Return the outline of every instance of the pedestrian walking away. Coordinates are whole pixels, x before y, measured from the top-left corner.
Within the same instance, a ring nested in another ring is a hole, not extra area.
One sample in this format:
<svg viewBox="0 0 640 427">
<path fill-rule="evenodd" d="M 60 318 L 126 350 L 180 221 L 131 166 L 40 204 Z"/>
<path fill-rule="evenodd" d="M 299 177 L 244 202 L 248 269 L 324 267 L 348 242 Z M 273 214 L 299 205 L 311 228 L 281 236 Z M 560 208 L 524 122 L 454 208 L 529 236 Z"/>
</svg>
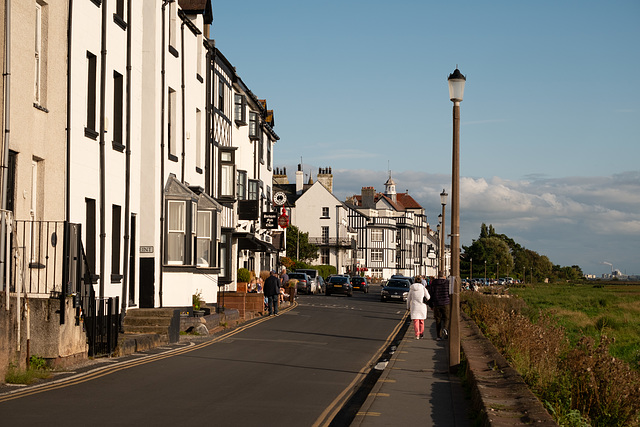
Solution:
<svg viewBox="0 0 640 427">
<path fill-rule="evenodd" d="M 264 286 L 264 294 L 267 299 L 268 309 L 269 315 L 278 315 L 278 307 L 280 291 L 279 280 L 277 274 L 275 270 L 271 270 L 270 275 L 265 281 Z"/>
<path fill-rule="evenodd" d="M 441 274 L 438 278 L 433 280 L 430 285 L 430 292 L 432 299 L 431 299 L 435 321 L 436 321 L 436 340 L 440 340 L 449 336 L 446 327 L 448 316 L 448 308 L 450 303 L 449 288 L 449 281 Z"/>
<path fill-rule="evenodd" d="M 417 339 L 423 338 L 424 334 L 424 321 L 427 316 L 427 306 L 426 301 L 430 300 L 430 295 L 428 291 L 422 283 L 421 276 L 416 276 L 414 282 L 410 287 L 409 293 L 407 297 L 407 308 L 410 312 L 410 315 L 413 322 L 415 337 Z"/>
</svg>

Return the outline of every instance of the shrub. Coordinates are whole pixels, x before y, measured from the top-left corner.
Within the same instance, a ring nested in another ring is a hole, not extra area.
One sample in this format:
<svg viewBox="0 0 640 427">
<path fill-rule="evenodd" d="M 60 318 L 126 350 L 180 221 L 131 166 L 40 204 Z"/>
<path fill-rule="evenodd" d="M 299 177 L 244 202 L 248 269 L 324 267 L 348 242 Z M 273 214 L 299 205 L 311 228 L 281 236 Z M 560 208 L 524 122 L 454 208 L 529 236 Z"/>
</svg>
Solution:
<svg viewBox="0 0 640 427">
<path fill-rule="evenodd" d="M 243 282 L 247 283 L 250 282 L 251 278 L 251 274 L 248 269 L 244 268 L 239 268 L 237 272 L 237 282 Z"/>
<path fill-rule="evenodd" d="M 476 292 L 462 292 L 462 298 L 464 310 L 474 321 L 521 375 L 532 390 L 542 400 L 549 411 L 561 425 L 581 426 L 588 425 L 587 421 L 594 425 L 637 425 L 640 412 L 640 373 L 630 368 L 628 364 L 611 356 L 608 351 L 612 340 L 603 335 L 598 346 L 593 338 L 583 337 L 575 348 L 570 348 L 564 329 L 558 326 L 556 320 L 543 312 L 532 313 L 521 298 L 487 295 L 483 295 Z M 599 324 L 603 330 L 611 321 L 603 318 Z"/>
</svg>

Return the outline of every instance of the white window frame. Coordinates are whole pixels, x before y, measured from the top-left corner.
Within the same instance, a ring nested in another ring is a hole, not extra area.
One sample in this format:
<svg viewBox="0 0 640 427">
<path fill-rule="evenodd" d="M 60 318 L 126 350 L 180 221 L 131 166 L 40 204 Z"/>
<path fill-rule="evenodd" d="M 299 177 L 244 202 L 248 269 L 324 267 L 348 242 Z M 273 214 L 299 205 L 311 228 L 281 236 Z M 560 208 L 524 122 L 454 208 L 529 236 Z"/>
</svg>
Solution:
<svg viewBox="0 0 640 427">
<path fill-rule="evenodd" d="M 371 241 L 374 242 L 383 242 L 384 240 L 384 231 L 381 229 L 372 229 L 371 232 Z"/>
<path fill-rule="evenodd" d="M 197 213 L 196 254 L 195 258 L 197 267 L 207 267 L 211 266 L 212 245 L 213 213 L 212 211 L 204 210 L 198 210 Z M 206 248 L 206 253 L 202 253 L 204 248 Z"/>
<path fill-rule="evenodd" d="M 37 104 L 40 104 L 41 98 L 42 69 L 42 6 L 36 2 L 35 19 L 35 62 L 34 99 Z"/>
<path fill-rule="evenodd" d="M 185 243 L 186 231 L 186 201 L 182 200 L 167 200 L 167 232 L 168 236 L 167 241 L 167 264 L 172 265 L 182 265 L 185 261 L 186 241 Z M 182 247 L 174 249 L 181 249 L 180 257 L 172 257 L 173 253 L 172 246 L 174 239 L 171 238 L 172 236 L 179 237 L 175 239 L 176 245 L 179 241 L 181 246 Z M 177 212 L 173 211 L 172 207 L 178 208 Z M 178 219 L 173 216 L 178 214 Z"/>
<path fill-rule="evenodd" d="M 371 249 L 371 261 L 374 262 L 382 262 L 384 259 L 383 249 Z"/>
<path fill-rule="evenodd" d="M 196 130 L 195 135 L 196 133 L 195 139 L 196 139 L 195 143 L 196 147 L 196 167 L 202 169 L 202 157 L 203 159 L 202 150 L 202 113 L 200 109 L 196 108 Z"/>
</svg>

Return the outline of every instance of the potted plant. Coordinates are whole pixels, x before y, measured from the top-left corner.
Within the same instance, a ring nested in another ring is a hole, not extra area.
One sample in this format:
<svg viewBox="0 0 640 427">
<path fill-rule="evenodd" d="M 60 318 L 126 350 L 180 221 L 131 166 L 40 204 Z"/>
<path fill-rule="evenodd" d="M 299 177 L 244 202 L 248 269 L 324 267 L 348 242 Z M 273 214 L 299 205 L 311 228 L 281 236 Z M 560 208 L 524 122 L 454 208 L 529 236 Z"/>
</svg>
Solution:
<svg viewBox="0 0 640 427">
<path fill-rule="evenodd" d="M 240 292 L 247 292 L 247 283 L 250 282 L 251 278 L 251 274 L 248 269 L 244 268 L 239 268 L 237 272 L 237 291 Z"/>
<path fill-rule="evenodd" d="M 196 293 L 192 295 L 192 303 L 194 315 L 196 317 L 200 317 L 204 315 L 205 311 L 200 309 L 205 303 L 205 302 L 202 298 L 202 292 L 196 289 Z"/>
</svg>

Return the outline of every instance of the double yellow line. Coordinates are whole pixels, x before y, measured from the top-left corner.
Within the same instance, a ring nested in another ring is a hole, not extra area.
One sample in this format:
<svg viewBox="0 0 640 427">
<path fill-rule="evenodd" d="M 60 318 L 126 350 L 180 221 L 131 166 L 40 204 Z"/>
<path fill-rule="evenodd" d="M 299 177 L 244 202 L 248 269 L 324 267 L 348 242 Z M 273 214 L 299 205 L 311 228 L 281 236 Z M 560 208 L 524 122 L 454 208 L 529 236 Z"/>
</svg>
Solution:
<svg viewBox="0 0 640 427">
<path fill-rule="evenodd" d="M 162 353 L 124 362 L 109 366 L 100 368 L 68 378 L 51 382 L 17 391 L 10 392 L 4 395 L 0 396 L 0 403 L 53 390 L 67 387 L 97 379 L 116 372 L 187 353 L 215 344 L 266 321 L 270 320 L 270 317 L 263 317 L 263 318 L 243 324 L 219 336 L 205 342 L 167 351 Z M 299 304 L 295 302 L 288 307 L 279 311 L 283 313 L 292 310 Z"/>
</svg>

